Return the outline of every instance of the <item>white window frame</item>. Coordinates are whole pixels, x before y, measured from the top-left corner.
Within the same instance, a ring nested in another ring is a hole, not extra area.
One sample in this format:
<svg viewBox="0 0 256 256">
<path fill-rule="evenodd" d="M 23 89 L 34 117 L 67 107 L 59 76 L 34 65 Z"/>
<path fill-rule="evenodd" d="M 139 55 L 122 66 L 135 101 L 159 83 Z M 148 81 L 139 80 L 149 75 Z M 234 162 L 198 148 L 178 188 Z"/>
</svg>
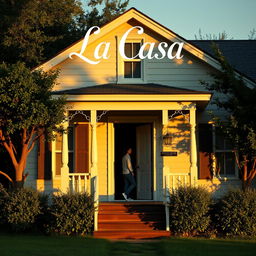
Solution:
<svg viewBox="0 0 256 256">
<path fill-rule="evenodd" d="M 233 153 L 233 150 L 231 149 L 227 149 L 221 150 L 216 148 L 216 127 L 214 124 L 212 128 L 213 132 L 213 143 L 214 163 L 214 169 L 215 177 L 219 178 L 220 179 L 226 180 L 227 179 L 233 179 L 237 180 L 239 178 L 239 174 L 238 169 L 236 162 L 235 163 L 235 171 L 234 175 L 219 174 L 217 175 L 216 176 L 217 172 L 217 160 L 216 153 Z M 224 165 L 226 164 L 224 160 Z"/>
<path fill-rule="evenodd" d="M 62 155 L 62 141 L 61 144 L 61 149 L 56 150 L 56 139 L 52 141 L 52 153 L 51 151 L 52 157 L 51 165 L 52 169 L 52 174 L 54 178 L 59 178 L 61 177 L 61 173 L 60 175 L 56 174 L 56 155 L 57 153 L 61 153 Z M 71 153 L 73 153 L 73 164 L 75 160 L 75 149 L 74 151 L 75 145 L 75 130 L 73 125 L 69 125 L 68 128 L 73 127 L 73 150 L 68 150 L 68 154 Z M 55 131 L 54 135 L 57 136 L 57 134 Z M 61 137 L 62 139 L 62 134 Z M 75 169 L 74 167 L 73 169 Z"/>
<path fill-rule="evenodd" d="M 140 59 L 135 59 L 131 60 L 123 59 L 119 52 L 119 46 L 117 43 L 118 53 L 118 60 L 117 58 L 118 64 L 118 73 L 117 75 L 118 83 L 144 83 L 145 81 L 145 64 L 144 60 Z M 136 61 L 141 62 L 141 78 L 125 78 L 124 75 L 124 63 L 129 61 L 132 62 Z M 126 41 L 126 43 L 139 43 L 142 45 L 145 40 L 143 39 L 145 38 L 128 38 Z M 118 42 L 121 40 L 117 40 Z"/>
</svg>

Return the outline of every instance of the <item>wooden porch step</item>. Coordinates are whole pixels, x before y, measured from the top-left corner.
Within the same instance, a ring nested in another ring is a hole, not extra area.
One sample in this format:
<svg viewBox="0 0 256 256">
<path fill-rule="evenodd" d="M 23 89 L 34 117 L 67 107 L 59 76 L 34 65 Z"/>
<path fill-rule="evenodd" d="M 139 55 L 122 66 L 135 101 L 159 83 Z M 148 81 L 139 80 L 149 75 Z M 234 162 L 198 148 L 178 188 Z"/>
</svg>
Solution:
<svg viewBox="0 0 256 256">
<path fill-rule="evenodd" d="M 111 221 L 109 220 L 116 221 L 120 221 L 120 220 L 124 221 L 129 220 L 136 221 L 148 221 L 152 220 L 157 221 L 165 221 L 165 217 L 163 214 L 163 212 L 159 212 L 141 213 L 133 213 L 115 212 L 116 213 L 110 212 L 104 212 L 100 213 L 99 214 L 98 220 L 101 221 Z"/>
<path fill-rule="evenodd" d="M 168 231 L 164 231 L 160 230 L 156 231 L 124 231 L 116 230 L 113 230 L 109 231 L 95 231 L 94 233 L 94 237 L 96 238 L 115 239 L 154 239 L 161 238 L 170 237 L 170 232 Z"/>
<path fill-rule="evenodd" d="M 105 231 L 108 230 L 125 230 L 129 231 L 134 230 L 163 230 L 165 227 L 165 223 L 163 222 L 156 222 L 150 221 L 146 222 L 138 221 L 131 221 L 127 220 L 129 221 L 102 221 L 98 223 L 98 226 L 99 230 Z"/>
<path fill-rule="evenodd" d="M 155 238 L 166 237 L 170 236 L 170 233 L 165 231 L 165 210 L 164 206 L 162 202 L 146 202 L 136 201 L 126 202 L 120 201 L 122 202 L 108 202 L 100 203 L 98 211 L 98 231 L 94 232 L 94 236 L 99 238 L 120 239 L 142 239 Z"/>
<path fill-rule="evenodd" d="M 114 211 L 127 212 L 139 212 L 158 211 L 160 212 L 164 210 L 164 206 L 162 203 L 160 204 L 139 203 L 138 203 L 100 203 L 99 208 L 99 212 L 105 211 L 116 212 Z"/>
</svg>

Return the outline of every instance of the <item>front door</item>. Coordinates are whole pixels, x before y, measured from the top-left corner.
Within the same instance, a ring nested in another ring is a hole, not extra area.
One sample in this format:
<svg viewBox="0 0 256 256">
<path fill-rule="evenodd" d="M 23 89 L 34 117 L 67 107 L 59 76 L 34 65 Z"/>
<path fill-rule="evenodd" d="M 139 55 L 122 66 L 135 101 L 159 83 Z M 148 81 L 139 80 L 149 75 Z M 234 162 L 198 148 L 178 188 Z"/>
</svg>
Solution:
<svg viewBox="0 0 256 256">
<path fill-rule="evenodd" d="M 151 200 L 152 198 L 152 128 L 150 124 L 143 124 L 136 126 L 136 157 L 138 169 L 137 170 L 137 199 L 140 200 Z"/>
</svg>

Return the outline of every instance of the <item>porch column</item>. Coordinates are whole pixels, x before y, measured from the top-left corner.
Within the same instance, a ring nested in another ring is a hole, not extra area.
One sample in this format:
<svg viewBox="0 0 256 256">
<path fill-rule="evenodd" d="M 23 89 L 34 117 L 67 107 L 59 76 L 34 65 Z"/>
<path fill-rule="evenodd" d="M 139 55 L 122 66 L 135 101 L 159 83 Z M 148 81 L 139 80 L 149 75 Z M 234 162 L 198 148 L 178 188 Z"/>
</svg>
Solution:
<svg viewBox="0 0 256 256">
<path fill-rule="evenodd" d="M 97 231 L 98 229 L 98 206 L 99 202 L 98 193 L 98 175 L 97 164 L 98 160 L 97 151 L 97 111 L 92 109 L 90 113 L 91 131 L 92 136 L 91 147 L 91 192 L 93 196 L 94 200 L 95 211 L 94 212 L 94 230 Z"/>
<path fill-rule="evenodd" d="M 196 106 L 193 106 L 190 110 L 190 128 L 191 126 L 190 135 L 191 133 L 190 140 L 191 145 L 190 148 L 190 156 L 191 166 L 190 170 L 191 176 L 191 185 L 196 185 L 198 177 L 198 173 L 197 158 L 197 154 L 196 135 Z"/>
<path fill-rule="evenodd" d="M 97 151 L 97 117 L 96 110 L 91 110 L 91 125 L 92 143 L 91 147 L 92 151 L 91 156 L 91 175 L 96 176 L 97 176 L 97 164 L 98 160 Z"/>
<path fill-rule="evenodd" d="M 63 193 L 68 192 L 69 188 L 69 176 L 68 157 L 68 135 L 67 131 L 68 127 L 68 121 L 66 121 L 63 123 L 63 127 L 64 131 L 62 135 L 62 158 L 61 177 L 61 189 Z M 67 116 L 68 113 L 64 114 Z"/>
<path fill-rule="evenodd" d="M 169 120 L 168 114 L 168 110 L 162 110 L 162 138 L 164 134 L 167 130 L 167 128 Z M 162 158 L 163 160 L 163 184 L 165 187 L 166 183 L 165 185 L 166 179 L 165 181 L 165 176 L 168 172 L 169 170 L 167 166 L 166 166 L 164 162 L 164 158 Z M 163 149 L 163 140 L 162 142 L 162 151 Z"/>
</svg>

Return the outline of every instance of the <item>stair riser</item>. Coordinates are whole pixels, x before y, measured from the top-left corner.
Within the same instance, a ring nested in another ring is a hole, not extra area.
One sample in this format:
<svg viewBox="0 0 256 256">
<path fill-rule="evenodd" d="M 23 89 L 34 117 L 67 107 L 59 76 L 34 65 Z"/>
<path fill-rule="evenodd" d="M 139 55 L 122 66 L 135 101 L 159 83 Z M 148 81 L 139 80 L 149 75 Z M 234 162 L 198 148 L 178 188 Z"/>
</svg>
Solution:
<svg viewBox="0 0 256 256">
<path fill-rule="evenodd" d="M 138 222 L 139 223 L 103 223 L 99 222 L 98 225 L 99 230 L 126 230 L 130 231 L 137 230 L 162 230 L 165 228 L 164 223 L 150 224 L 146 224 Z"/>
<path fill-rule="evenodd" d="M 98 231 L 93 233 L 95 238 L 115 239 L 150 239 L 157 238 L 170 237 L 170 232 L 162 231 L 163 232 L 158 231 L 150 232 L 138 232 L 140 233 L 132 232 L 126 232 L 128 231 L 122 232 L 114 232 Z"/>
<path fill-rule="evenodd" d="M 99 211 L 116 211 L 133 212 L 137 212 L 141 213 L 146 212 L 162 212 L 164 211 L 164 207 L 162 206 L 153 206 L 149 205 L 139 206 L 134 206 L 130 207 L 123 205 L 105 205 L 101 206 L 100 204 L 99 209 Z"/>
<path fill-rule="evenodd" d="M 138 221 L 155 221 L 153 222 L 160 221 L 165 221 L 165 219 L 164 215 L 145 215 L 141 216 L 136 214 L 99 214 L 98 216 L 98 220 L 101 221 Z"/>
</svg>

